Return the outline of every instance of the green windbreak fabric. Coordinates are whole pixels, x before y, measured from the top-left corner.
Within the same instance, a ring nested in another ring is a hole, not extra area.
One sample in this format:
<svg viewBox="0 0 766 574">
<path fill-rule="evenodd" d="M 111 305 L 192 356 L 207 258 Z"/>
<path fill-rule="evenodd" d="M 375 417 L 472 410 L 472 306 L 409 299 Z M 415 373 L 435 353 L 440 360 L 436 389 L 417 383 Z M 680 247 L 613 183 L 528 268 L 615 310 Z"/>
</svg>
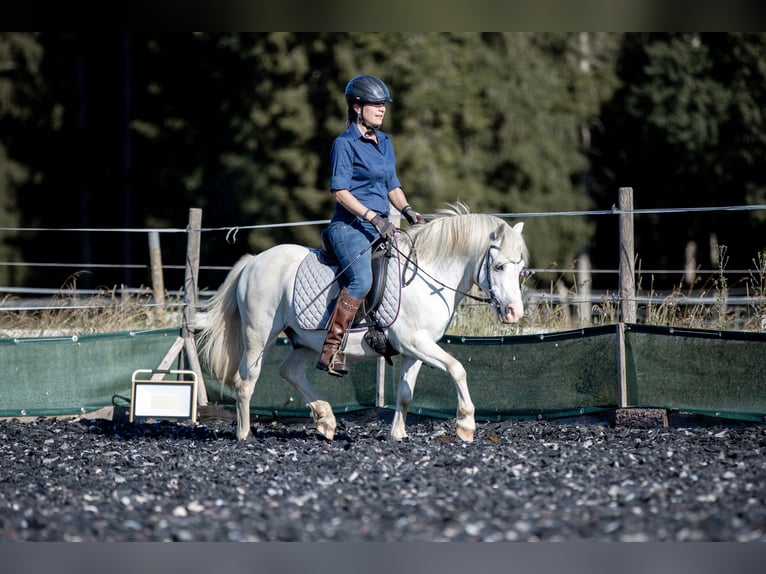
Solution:
<svg viewBox="0 0 766 574">
<path fill-rule="evenodd" d="M 292 346 L 286 338 L 280 338 L 265 359 L 251 401 L 250 413 L 279 416 L 309 416 L 310 412 L 299 393 L 279 376 L 279 367 L 292 350 Z M 377 361 L 350 364 L 350 373 L 342 378 L 331 376 L 310 366 L 306 373 L 312 385 L 331 406 L 335 412 L 351 411 L 375 406 Z M 223 387 L 207 373 L 203 371 L 207 384 L 208 400 L 215 403 L 233 406 L 237 398 L 231 387 Z"/>
<path fill-rule="evenodd" d="M 500 338 L 446 337 L 438 344 L 462 362 L 467 372 L 469 390 L 480 420 L 541 417 L 548 418 L 587 414 L 619 407 L 617 325 L 561 332 Z M 763 421 L 766 416 L 766 333 L 754 333 L 689 330 L 629 324 L 625 326 L 626 400 L 627 407 L 660 408 L 739 419 Z M 0 416 L 34 416 L 84 413 L 115 404 L 128 405 L 133 371 L 157 368 L 180 333 L 178 329 L 64 337 L 0 339 Z M 310 381 L 336 412 L 375 407 L 379 361 L 350 364 L 350 374 L 340 380 L 310 367 L 307 372 Z M 292 348 L 283 338 L 266 359 L 250 405 L 253 412 L 267 415 L 308 416 L 310 412 L 297 392 L 279 377 L 278 368 Z M 440 370 L 422 366 L 409 412 L 454 418 L 457 405 L 455 386 L 450 377 Z M 383 402 L 386 408 L 395 408 L 401 357 L 394 357 L 394 367 L 385 365 Z M 234 393 L 204 372 L 208 402 L 234 406 Z"/>
<path fill-rule="evenodd" d="M 155 369 L 162 360 L 179 334 L 179 329 L 174 329 L 62 337 L 0 339 L 0 416 L 35 416 L 86 413 L 115 403 L 125 404 L 123 397 L 130 398 L 132 375 L 136 369 Z"/>
<path fill-rule="evenodd" d="M 476 409 L 476 418 L 482 420 L 498 420 L 504 418 L 552 418 L 592 413 L 617 407 L 618 401 L 616 377 L 617 370 L 616 325 L 563 332 L 495 338 L 463 337 L 446 337 L 439 343 L 462 364 L 467 372 L 469 392 Z M 417 380 L 410 412 L 454 418 L 457 406 L 456 390 L 451 378 L 440 370 L 422 366 Z M 396 369 L 387 369 L 386 392 L 386 406 L 395 407 L 399 362 L 395 361 Z"/>
<path fill-rule="evenodd" d="M 735 419 L 763 421 L 766 414 L 766 334 L 739 332 L 673 328 L 628 324 L 625 331 L 628 406 L 662 408 Z"/>
<path fill-rule="evenodd" d="M 616 380 L 617 366 L 616 325 L 539 335 L 496 338 L 464 337 L 445 337 L 439 344 L 463 363 L 467 371 L 469 388 L 476 410 L 476 417 L 481 420 L 495 420 L 507 417 L 531 418 L 540 416 L 550 418 L 590 413 L 616 408 L 618 399 Z M 307 373 L 310 381 L 336 412 L 375 407 L 378 361 L 350 364 L 350 374 L 340 380 L 310 367 Z M 309 413 L 299 394 L 278 376 L 278 367 L 290 351 L 290 343 L 285 339 L 279 341 L 265 361 L 251 401 L 251 412 L 261 414 L 303 416 Z M 410 412 L 454 418 L 457 405 L 455 386 L 447 373 L 425 366 L 420 369 Z M 384 407 L 395 408 L 401 358 L 396 355 L 393 366 L 385 365 Z M 235 397 L 231 389 L 208 383 L 208 400 L 234 405 Z"/>
</svg>

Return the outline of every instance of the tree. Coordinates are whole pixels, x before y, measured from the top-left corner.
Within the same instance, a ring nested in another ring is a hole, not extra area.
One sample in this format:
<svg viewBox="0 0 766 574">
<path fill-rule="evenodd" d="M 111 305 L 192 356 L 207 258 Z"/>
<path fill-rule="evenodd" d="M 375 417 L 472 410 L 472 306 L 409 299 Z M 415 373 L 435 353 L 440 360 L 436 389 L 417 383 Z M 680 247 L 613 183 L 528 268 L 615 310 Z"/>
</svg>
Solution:
<svg viewBox="0 0 766 574">
<path fill-rule="evenodd" d="M 766 149 L 766 128 L 763 110 L 766 103 L 766 35 L 762 34 L 628 34 L 619 57 L 621 87 L 602 113 L 603 130 L 596 139 L 603 155 L 595 162 L 602 198 L 621 185 L 634 186 L 637 208 L 725 206 L 765 202 L 766 174 L 758 164 Z M 756 214 L 695 213 L 688 215 L 640 216 L 636 221 L 636 247 L 645 267 L 681 268 L 684 262 L 684 248 L 690 241 L 699 246 L 699 263 L 706 268 L 717 265 L 715 244 L 727 245 L 733 266 L 749 265 L 756 252 L 765 248 L 763 212 Z M 744 234 L 742 229 L 751 229 L 756 233 Z"/>
<path fill-rule="evenodd" d="M 334 80 L 328 35 L 283 33 L 251 34 L 228 33 L 146 37 L 139 40 L 146 50 L 138 55 L 143 70 L 136 74 L 137 105 L 133 124 L 137 133 L 137 161 L 142 166 L 139 186 L 146 195 L 141 212 L 153 216 L 145 223 L 162 226 L 177 224 L 178 205 L 193 205 L 204 209 L 204 227 L 225 227 L 263 225 L 328 217 L 331 198 L 322 179 L 325 158 L 331 141 L 326 124 L 329 108 L 336 112 L 334 93 L 327 88 Z M 290 241 L 318 245 L 320 228 L 308 227 L 253 231 L 239 235 L 236 246 L 225 245 L 223 231 L 203 246 L 219 265 L 229 264 L 245 251 L 259 251 L 279 242 Z M 169 198 L 160 205 L 154 204 L 159 189 Z"/>
<path fill-rule="evenodd" d="M 0 33 L 0 227 L 15 228 L 20 226 L 21 216 L 18 198 L 18 189 L 31 178 L 31 171 L 17 155 L 17 137 L 26 125 L 35 121 L 34 103 L 38 100 L 36 94 L 40 92 L 43 84 L 39 68 L 43 52 L 34 34 Z M 14 231 L 0 231 L 0 261 L 21 262 L 22 258 L 18 244 L 19 234 Z M 0 285 L 22 284 L 26 273 L 24 267 L 2 265 L 0 269 Z"/>
<path fill-rule="evenodd" d="M 185 227 L 189 207 L 203 208 L 203 228 L 229 228 L 330 218 L 333 201 L 328 189 L 330 145 L 346 119 L 343 89 L 348 79 L 362 72 L 381 76 L 395 95 L 384 129 L 393 135 L 399 161 L 399 175 L 412 201 L 424 212 L 433 212 L 447 202 L 466 201 L 474 211 L 509 213 L 583 210 L 593 205 L 589 177 L 589 134 L 598 123 L 598 107 L 615 89 L 615 53 L 622 36 L 611 34 L 429 33 L 185 33 L 172 35 L 141 33 L 44 34 L 38 39 L 43 52 L 39 75 L 45 85 L 33 103 L 38 124 L 15 125 L 18 163 L 31 173 L 21 188 L 19 208 L 24 226 Z M 530 220 L 526 229 L 535 267 L 567 267 L 590 242 L 593 223 L 584 218 L 550 217 Z M 25 240 L 25 259 L 58 259 L 134 263 L 146 261 L 140 235 L 132 235 L 127 243 L 116 235 L 82 236 L 63 241 Z M 240 231 L 235 246 L 225 242 L 226 231 L 204 235 L 202 264 L 227 266 L 244 253 L 287 241 L 319 246 L 320 225 Z M 184 242 L 163 238 L 163 251 L 171 263 L 183 261 Z M 97 284 L 125 282 L 125 277 L 99 271 Z M 47 285 L 63 280 L 45 270 L 35 280 Z M 136 274 L 131 283 L 149 279 Z M 180 277 L 165 283 L 180 285 Z"/>
<path fill-rule="evenodd" d="M 615 84 L 612 63 L 619 36 L 602 34 L 441 34 L 425 33 L 421 34 L 354 34 L 343 48 L 356 56 L 341 57 L 357 66 L 347 74 L 363 69 L 386 78 L 394 93 L 389 129 L 394 133 L 401 177 L 410 197 L 425 211 L 437 209 L 443 202 L 466 201 L 474 211 L 509 213 L 580 210 L 590 207 L 585 175 L 589 166 L 583 151 L 583 135 L 595 120 L 602 101 L 610 96 Z M 539 218 L 526 227 L 536 266 L 568 266 L 590 239 L 591 227 L 587 221 L 570 218 Z"/>
</svg>

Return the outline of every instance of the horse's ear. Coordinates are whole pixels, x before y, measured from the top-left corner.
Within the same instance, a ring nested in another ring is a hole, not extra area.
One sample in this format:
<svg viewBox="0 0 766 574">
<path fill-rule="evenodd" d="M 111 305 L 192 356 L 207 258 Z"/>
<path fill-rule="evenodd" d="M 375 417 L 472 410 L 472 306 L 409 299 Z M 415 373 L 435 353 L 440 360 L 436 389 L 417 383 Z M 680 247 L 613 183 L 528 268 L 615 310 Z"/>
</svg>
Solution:
<svg viewBox="0 0 766 574">
<path fill-rule="evenodd" d="M 514 230 L 521 234 L 523 230 L 524 224 L 524 222 L 520 222 L 516 224 L 513 227 Z"/>
<path fill-rule="evenodd" d="M 494 230 L 490 237 L 493 242 L 503 239 L 503 237 L 508 224 L 502 223 Z"/>
</svg>

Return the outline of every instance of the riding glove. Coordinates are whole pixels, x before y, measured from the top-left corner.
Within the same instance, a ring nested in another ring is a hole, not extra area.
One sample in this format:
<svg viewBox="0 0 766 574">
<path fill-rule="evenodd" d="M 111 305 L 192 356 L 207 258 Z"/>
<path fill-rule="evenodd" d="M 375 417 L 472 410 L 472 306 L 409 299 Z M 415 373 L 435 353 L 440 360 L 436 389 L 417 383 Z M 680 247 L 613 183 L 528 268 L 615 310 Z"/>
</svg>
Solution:
<svg viewBox="0 0 766 574">
<path fill-rule="evenodd" d="M 384 239 L 390 239 L 394 236 L 395 228 L 393 224 L 386 218 L 377 214 L 372 218 L 371 222 L 379 233 Z"/>
<path fill-rule="evenodd" d="M 425 222 L 425 220 L 423 216 L 413 208 L 411 206 L 407 205 L 401 212 L 410 224 L 414 225 L 417 224 L 421 224 Z"/>
</svg>

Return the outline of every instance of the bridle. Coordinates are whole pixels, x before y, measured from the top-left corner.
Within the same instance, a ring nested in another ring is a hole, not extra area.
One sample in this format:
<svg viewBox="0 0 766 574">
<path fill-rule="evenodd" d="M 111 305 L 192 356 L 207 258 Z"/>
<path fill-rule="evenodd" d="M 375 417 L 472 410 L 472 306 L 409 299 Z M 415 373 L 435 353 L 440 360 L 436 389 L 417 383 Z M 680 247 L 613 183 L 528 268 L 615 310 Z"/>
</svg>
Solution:
<svg viewBox="0 0 766 574">
<path fill-rule="evenodd" d="M 496 258 L 490 256 L 492 250 L 499 250 L 499 243 L 493 242 L 488 248 L 483 257 L 481 265 L 478 267 L 475 282 L 479 287 L 489 294 L 489 298 L 483 298 L 479 299 L 470 295 L 467 295 L 474 299 L 491 304 L 496 308 L 500 310 L 500 304 L 496 297 L 492 283 L 491 268 Z M 516 260 L 509 260 L 507 264 L 516 265 L 523 263 L 523 256 Z M 481 274 L 483 269 L 487 284 L 485 288 L 481 283 Z"/>
<path fill-rule="evenodd" d="M 491 276 L 491 267 L 494 262 L 494 257 L 490 258 L 490 254 L 493 249 L 497 250 L 500 247 L 496 244 L 492 243 L 483 256 L 482 262 L 477 269 L 475 283 L 482 289 L 489 294 L 489 298 L 482 298 L 482 301 L 490 304 L 499 309 L 500 305 L 494 293 Z M 486 278 L 487 286 L 483 287 L 481 280 L 482 270 Z"/>
</svg>

